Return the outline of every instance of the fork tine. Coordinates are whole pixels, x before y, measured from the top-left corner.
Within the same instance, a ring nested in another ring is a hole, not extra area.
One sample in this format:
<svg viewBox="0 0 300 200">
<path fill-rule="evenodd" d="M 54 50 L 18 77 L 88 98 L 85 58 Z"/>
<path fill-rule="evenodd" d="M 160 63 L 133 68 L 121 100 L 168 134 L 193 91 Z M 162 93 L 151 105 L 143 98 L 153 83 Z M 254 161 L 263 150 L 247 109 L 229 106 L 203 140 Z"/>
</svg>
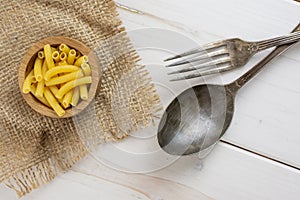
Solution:
<svg viewBox="0 0 300 200">
<path fill-rule="evenodd" d="M 188 60 L 178 61 L 174 63 L 167 65 L 166 66 L 166 67 L 170 67 L 186 64 L 194 62 L 205 61 L 205 60 L 210 58 L 213 57 L 224 55 L 228 53 L 229 52 L 225 49 L 223 49 L 221 50 L 212 52 L 205 54 L 203 54 L 193 59 Z"/>
<path fill-rule="evenodd" d="M 165 62 L 168 61 L 173 60 L 179 58 L 180 58 L 191 55 L 198 53 L 201 53 L 205 52 L 210 49 L 220 47 L 227 44 L 223 43 L 225 42 L 220 41 L 219 42 L 215 42 L 204 45 L 198 48 L 193 49 L 187 52 L 177 55 L 174 56 L 166 59 L 164 60 Z"/>
<path fill-rule="evenodd" d="M 212 75 L 212 74 L 224 72 L 230 70 L 232 67 L 232 65 L 230 64 L 227 65 L 222 67 L 216 68 L 209 70 L 207 70 L 205 71 L 192 74 L 181 77 L 174 78 L 169 81 L 176 81 L 192 79 L 194 78 L 201 77 L 208 75 Z"/>
<path fill-rule="evenodd" d="M 195 59 L 191 59 L 193 60 L 184 60 L 173 63 L 165 66 L 166 67 L 171 67 L 187 64 L 193 62 L 195 62 Z"/>
<path fill-rule="evenodd" d="M 230 58 L 228 57 L 224 57 L 226 58 L 222 58 L 215 60 L 214 60 L 200 64 L 200 65 L 189 67 L 179 70 L 173 71 L 174 72 L 169 72 L 168 75 L 174 74 L 187 72 L 201 69 L 209 67 L 215 65 L 220 65 L 225 64 L 230 62 Z"/>
</svg>

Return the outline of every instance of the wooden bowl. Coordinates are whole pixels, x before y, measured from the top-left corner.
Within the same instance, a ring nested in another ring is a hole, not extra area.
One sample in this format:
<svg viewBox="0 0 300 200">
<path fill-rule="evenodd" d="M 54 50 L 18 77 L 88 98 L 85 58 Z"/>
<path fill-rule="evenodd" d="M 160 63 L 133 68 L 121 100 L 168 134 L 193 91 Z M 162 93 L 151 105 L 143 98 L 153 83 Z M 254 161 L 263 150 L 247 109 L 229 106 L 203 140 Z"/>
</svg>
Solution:
<svg viewBox="0 0 300 200">
<path fill-rule="evenodd" d="M 99 68 L 99 63 L 97 57 L 92 50 L 82 43 L 76 40 L 70 38 L 58 36 L 56 37 L 49 37 L 42 40 L 36 43 L 27 51 L 22 60 L 19 67 L 18 75 L 18 79 L 20 90 L 25 100 L 30 106 L 32 109 L 41 114 L 53 118 L 66 118 L 74 116 L 78 114 L 86 108 L 91 102 L 94 98 L 97 92 L 98 84 L 100 79 Z M 26 77 L 28 73 L 32 70 L 34 62 L 36 58 L 39 51 L 42 50 L 45 44 L 49 44 L 52 46 L 58 46 L 62 43 L 66 44 L 70 47 L 78 51 L 83 55 L 87 55 L 89 58 L 89 63 L 91 68 L 91 72 L 92 82 L 89 87 L 88 98 L 87 100 L 82 100 L 77 106 L 69 108 L 65 110 L 66 112 L 64 116 L 60 117 L 55 113 L 55 111 L 48 107 L 43 104 L 32 95 L 31 93 L 25 94 L 22 91 L 23 84 Z"/>
</svg>

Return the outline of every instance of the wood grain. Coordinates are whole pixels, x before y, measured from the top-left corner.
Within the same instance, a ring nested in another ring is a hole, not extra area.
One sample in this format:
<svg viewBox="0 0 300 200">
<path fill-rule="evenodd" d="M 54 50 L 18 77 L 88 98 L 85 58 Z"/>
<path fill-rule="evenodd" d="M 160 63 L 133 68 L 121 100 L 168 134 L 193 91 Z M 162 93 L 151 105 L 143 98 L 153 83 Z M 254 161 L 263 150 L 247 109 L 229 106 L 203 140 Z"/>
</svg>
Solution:
<svg viewBox="0 0 300 200">
<path fill-rule="evenodd" d="M 139 200 L 143 199 L 160 200 L 188 199 L 195 200 L 206 200 L 210 199 L 223 200 L 241 199 L 246 200 L 251 200 L 255 199 L 264 200 L 270 199 L 275 200 L 280 200 L 284 199 L 293 200 L 298 200 L 300 193 L 299 187 L 300 183 L 300 172 L 260 157 L 251 154 L 226 144 L 219 144 L 206 160 L 200 161 L 196 156 L 182 157 L 170 166 L 149 174 L 132 174 L 115 170 L 96 161 L 89 155 L 79 163 L 70 171 L 62 175 L 58 176 L 56 180 L 23 198 L 23 200 L 64 200 L 68 199 L 77 200 L 85 199 L 94 200 L 103 199 L 126 200 Z M 16 200 L 14 192 L 3 187 L 0 187 L 0 191 L 1 199 L 10 200 Z M 104 147 L 100 146 L 99 152 Z"/>
<path fill-rule="evenodd" d="M 205 196 L 219 200 L 229 200 L 236 199 L 251 200 L 254 198 L 263 200 L 266 199 L 278 200 L 286 197 L 290 200 L 296 200 L 300 192 L 299 188 L 300 180 L 300 172 L 277 163 L 260 157 L 226 144 L 219 144 L 211 154 L 206 159 L 202 161 L 197 158 L 197 155 L 184 157 L 181 158 L 169 166 L 148 174 L 132 174 L 116 170 L 110 166 L 104 165 L 90 157 L 85 160 L 74 168 L 73 171 L 87 175 L 92 179 L 106 180 L 122 187 L 129 187 L 128 191 L 134 190 L 140 192 L 151 199 L 163 199 L 167 200 L 178 199 L 206 199 Z M 91 188 L 93 183 L 91 181 L 87 181 Z M 103 150 L 99 149 L 98 153 L 94 153 L 94 157 Z M 76 181 L 76 176 L 70 179 Z"/>
<path fill-rule="evenodd" d="M 31 47 L 28 50 L 24 56 L 20 64 L 18 74 L 18 79 L 20 90 L 25 100 L 30 106 L 34 110 L 40 114 L 54 118 L 66 118 L 74 116 L 78 114 L 86 108 L 92 101 L 96 95 L 100 78 L 99 69 L 99 63 L 97 57 L 92 50 L 82 43 L 78 41 L 73 39 L 60 36 L 56 36 L 54 37 L 49 37 L 42 40 L 36 43 Z M 35 98 L 31 93 L 25 95 L 22 91 L 22 87 L 26 76 L 32 70 L 34 61 L 36 59 L 38 51 L 42 50 L 45 44 L 49 44 L 52 46 L 57 46 L 61 44 L 61 43 L 65 43 L 70 47 L 74 49 L 79 51 L 83 55 L 88 55 L 91 68 L 92 83 L 90 85 L 88 94 L 89 98 L 86 100 L 80 102 L 77 106 L 66 109 L 66 112 L 64 116 L 60 117 L 50 108 L 44 105 Z"/>
</svg>

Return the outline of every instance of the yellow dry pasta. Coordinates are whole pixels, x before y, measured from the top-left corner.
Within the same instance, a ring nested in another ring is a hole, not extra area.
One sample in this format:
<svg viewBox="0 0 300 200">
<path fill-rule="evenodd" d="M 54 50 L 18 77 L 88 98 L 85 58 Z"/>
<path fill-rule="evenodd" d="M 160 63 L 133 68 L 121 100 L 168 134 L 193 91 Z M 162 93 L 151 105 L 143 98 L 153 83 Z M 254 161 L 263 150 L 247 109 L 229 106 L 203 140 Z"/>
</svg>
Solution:
<svg viewBox="0 0 300 200">
<path fill-rule="evenodd" d="M 69 53 L 70 49 L 66 44 L 62 43 L 59 47 L 59 49 L 58 47 L 59 51 L 64 52 L 67 54 Z"/>
<path fill-rule="evenodd" d="M 79 87 L 75 87 L 77 88 L 74 88 L 73 93 L 71 104 L 73 106 L 77 106 L 78 103 L 80 98 L 80 92 Z"/>
<path fill-rule="evenodd" d="M 87 85 L 82 85 L 78 86 L 80 87 L 80 96 L 82 100 L 87 100 L 88 98 L 88 92 Z"/>
<path fill-rule="evenodd" d="M 91 73 L 91 68 L 88 62 L 88 56 L 82 54 L 74 49 L 70 49 L 70 47 L 63 43 L 56 48 L 48 44 L 44 45 L 43 50 L 38 52 L 34 64 L 33 68 L 26 77 L 23 86 L 22 90 L 25 94 L 31 92 L 34 97 L 43 104 L 51 108 L 61 117 L 67 112 L 64 110 L 71 106 L 76 107 L 81 100 L 88 100 L 88 85 L 92 83 Z"/>
<path fill-rule="evenodd" d="M 54 60 L 53 62 L 52 55 L 52 50 L 50 45 L 48 44 L 47 43 L 44 47 L 44 51 L 46 63 L 47 63 L 48 69 L 51 69 L 55 67 Z"/>
<path fill-rule="evenodd" d="M 31 89 L 32 79 L 34 76 L 34 70 L 32 69 L 27 76 L 24 81 L 22 91 L 27 94 L 30 93 Z"/>
<path fill-rule="evenodd" d="M 60 61 L 60 55 L 58 51 L 54 51 L 52 54 L 52 58 L 56 63 Z"/>
<path fill-rule="evenodd" d="M 76 66 L 72 65 L 61 65 L 63 66 L 58 66 L 54 68 L 48 70 L 45 75 L 44 79 L 47 81 L 48 81 L 54 76 L 58 75 L 60 73 L 65 73 L 77 71 L 80 69 Z"/>
<path fill-rule="evenodd" d="M 69 92 L 67 92 L 62 101 L 62 104 L 65 109 L 69 107 L 72 100 L 73 92 L 71 89 Z"/>
<path fill-rule="evenodd" d="M 78 51 L 76 51 L 76 55 L 75 58 L 76 60 L 80 58 L 81 57 L 81 53 Z"/>
<path fill-rule="evenodd" d="M 37 57 L 34 63 L 34 76 L 37 81 L 38 82 L 39 82 L 43 79 L 42 74 L 42 70 L 43 60 Z"/>
<path fill-rule="evenodd" d="M 68 54 L 67 61 L 68 64 L 73 64 L 75 60 L 76 55 L 76 51 L 73 49 L 71 49 Z"/>
<path fill-rule="evenodd" d="M 57 66 L 68 65 L 67 61 L 66 60 L 62 60 L 64 61 L 59 62 Z"/>
<path fill-rule="evenodd" d="M 65 110 L 60 106 L 58 102 L 48 88 L 46 86 L 44 93 L 46 99 L 53 109 L 57 114 L 57 115 L 61 117 L 62 116 L 65 114 Z"/>
<path fill-rule="evenodd" d="M 60 99 L 70 90 L 76 87 L 81 85 L 90 84 L 92 81 L 91 76 L 86 76 L 88 77 L 85 77 L 78 79 L 68 82 L 62 86 L 56 94 L 55 93 L 56 98 Z"/>
<path fill-rule="evenodd" d="M 35 96 L 40 97 L 44 96 L 43 95 L 44 89 L 44 81 L 40 81 L 42 82 L 38 82 L 37 86 L 37 90 L 36 91 Z"/>
<path fill-rule="evenodd" d="M 43 97 L 44 89 L 44 84 L 45 82 L 43 77 L 42 79 L 39 83 L 38 81 L 36 92 L 36 96 L 39 97 Z M 47 70 L 46 61 L 43 62 L 42 71 L 42 76 L 44 77 L 45 74 Z"/>
<path fill-rule="evenodd" d="M 51 86 L 60 84 L 68 82 L 72 80 L 73 80 L 83 77 L 84 75 L 81 70 L 80 70 L 70 73 L 60 76 L 53 78 L 48 81 L 45 82 L 46 86 Z"/>
<path fill-rule="evenodd" d="M 82 65 L 81 63 L 81 68 L 86 76 L 90 76 L 91 74 L 91 69 L 89 64 L 87 63 L 83 63 Z"/>
<path fill-rule="evenodd" d="M 63 61 L 67 59 L 67 54 L 65 52 L 61 52 L 59 57 L 61 62 L 62 61 Z"/>
<path fill-rule="evenodd" d="M 82 56 L 75 61 L 74 65 L 79 67 L 83 64 L 81 63 L 87 63 L 88 62 L 88 58 L 85 54 L 84 56 Z"/>
<path fill-rule="evenodd" d="M 31 82 L 33 83 L 37 83 L 37 81 L 34 75 L 31 77 Z"/>
<path fill-rule="evenodd" d="M 39 51 L 37 55 L 39 57 L 37 58 L 44 59 L 45 58 L 44 51 Z"/>
<path fill-rule="evenodd" d="M 57 86 L 51 86 L 49 87 L 48 87 L 50 91 L 54 94 L 56 94 L 57 93 L 59 89 L 58 90 Z"/>
<path fill-rule="evenodd" d="M 46 88 L 50 88 L 49 89 L 52 93 L 54 95 L 58 92 L 59 88 L 58 90 L 57 86 L 51 86 Z M 57 99 L 59 103 L 62 103 L 62 99 Z"/>
<path fill-rule="evenodd" d="M 52 52 L 57 51 L 57 48 L 53 47 L 51 47 Z"/>
<path fill-rule="evenodd" d="M 41 102 L 45 105 L 49 107 L 51 107 L 47 100 L 43 97 L 45 96 L 40 97 L 36 96 L 36 86 L 35 85 L 31 85 L 31 93 Z"/>
</svg>

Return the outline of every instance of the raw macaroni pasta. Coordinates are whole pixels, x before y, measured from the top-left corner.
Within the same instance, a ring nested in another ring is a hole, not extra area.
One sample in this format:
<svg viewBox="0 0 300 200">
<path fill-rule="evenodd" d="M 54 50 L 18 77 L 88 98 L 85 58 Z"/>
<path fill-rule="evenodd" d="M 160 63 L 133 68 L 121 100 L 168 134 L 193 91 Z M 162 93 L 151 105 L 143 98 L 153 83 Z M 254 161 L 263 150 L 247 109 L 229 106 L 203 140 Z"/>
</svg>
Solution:
<svg viewBox="0 0 300 200">
<path fill-rule="evenodd" d="M 89 85 L 92 81 L 90 65 L 88 63 L 88 56 L 84 55 L 65 44 L 62 44 L 58 46 L 53 46 L 46 44 L 42 50 L 37 53 L 37 56 L 31 70 L 26 77 L 23 85 L 22 92 L 27 94 L 30 93 L 39 101 L 46 106 L 53 109 L 60 118 L 66 114 L 65 108 L 66 109 L 77 106 L 80 102 L 88 99 L 88 93 Z"/>
<path fill-rule="evenodd" d="M 73 64 L 76 56 L 76 51 L 73 49 L 71 49 L 68 54 L 67 61 L 68 64 Z"/>
<path fill-rule="evenodd" d="M 45 83 L 43 77 L 41 81 L 37 83 L 36 96 L 41 97 L 43 97 L 44 89 L 44 85 Z M 46 61 L 43 62 L 42 71 L 42 77 L 44 76 L 47 70 Z"/>
<path fill-rule="evenodd" d="M 48 70 L 45 75 L 44 77 L 45 81 L 49 81 L 52 77 L 58 75 L 62 73 L 65 73 L 72 72 L 80 70 L 77 66 L 71 65 L 61 65 L 63 66 L 58 66 L 54 68 Z"/>
<path fill-rule="evenodd" d="M 50 69 L 55 67 L 55 66 L 54 62 L 52 58 L 52 54 L 54 52 L 52 52 L 53 50 L 49 44 L 46 44 L 44 47 L 44 51 L 45 59 L 49 70 Z"/>
</svg>

